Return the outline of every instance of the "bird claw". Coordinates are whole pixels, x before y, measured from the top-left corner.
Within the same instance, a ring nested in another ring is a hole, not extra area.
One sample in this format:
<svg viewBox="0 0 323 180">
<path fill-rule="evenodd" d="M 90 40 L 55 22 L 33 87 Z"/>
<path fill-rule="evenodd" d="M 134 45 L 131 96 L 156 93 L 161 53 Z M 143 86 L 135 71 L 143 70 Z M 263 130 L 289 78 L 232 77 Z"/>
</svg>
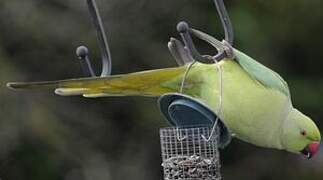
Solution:
<svg viewBox="0 0 323 180">
<path fill-rule="evenodd" d="M 183 65 L 191 63 L 194 61 L 192 57 L 187 50 L 183 45 L 182 42 L 175 38 L 171 38 L 169 42 L 168 43 L 168 47 L 170 52 L 176 61 L 178 65 L 182 66 Z"/>
<path fill-rule="evenodd" d="M 217 10 L 221 20 L 225 35 L 225 37 L 222 42 L 207 34 L 197 30 L 190 28 L 186 22 L 182 21 L 177 24 L 177 30 L 180 34 L 185 45 L 183 49 L 187 49 L 188 53 L 193 59 L 195 61 L 208 64 L 215 63 L 225 58 L 230 59 L 234 59 L 234 54 L 232 45 L 234 37 L 232 25 L 224 4 L 223 0 L 214 0 Z M 192 39 L 191 34 L 192 34 L 201 39 L 207 42 L 216 48 L 218 52 L 215 56 L 206 55 L 201 55 L 195 47 L 194 43 Z M 179 64 L 183 64 L 183 59 L 179 58 L 181 56 L 177 54 L 175 48 L 170 48 L 170 50 L 173 55 L 175 59 Z M 169 45 L 174 46 L 171 42 Z"/>
</svg>

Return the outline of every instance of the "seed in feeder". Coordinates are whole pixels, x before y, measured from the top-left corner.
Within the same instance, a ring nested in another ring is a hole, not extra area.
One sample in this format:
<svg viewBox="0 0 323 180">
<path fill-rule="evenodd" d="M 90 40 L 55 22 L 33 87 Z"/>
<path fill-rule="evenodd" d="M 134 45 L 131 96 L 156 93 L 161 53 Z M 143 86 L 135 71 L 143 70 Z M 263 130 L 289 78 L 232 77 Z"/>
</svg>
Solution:
<svg viewBox="0 0 323 180">
<path fill-rule="evenodd" d="M 192 179 L 215 180 L 219 178 L 220 178 L 219 172 L 217 172 L 218 166 L 213 158 L 212 159 L 195 155 L 191 155 L 193 156 L 180 156 L 172 157 L 166 160 L 162 163 L 163 168 L 164 166 L 165 180 L 173 180 Z"/>
</svg>

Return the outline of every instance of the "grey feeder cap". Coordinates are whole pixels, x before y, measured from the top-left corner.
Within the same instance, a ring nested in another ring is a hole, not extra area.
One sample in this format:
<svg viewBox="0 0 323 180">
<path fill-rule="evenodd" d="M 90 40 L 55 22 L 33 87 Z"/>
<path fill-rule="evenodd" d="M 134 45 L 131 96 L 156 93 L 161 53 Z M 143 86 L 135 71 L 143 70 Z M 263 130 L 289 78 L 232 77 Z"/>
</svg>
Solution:
<svg viewBox="0 0 323 180">
<path fill-rule="evenodd" d="M 159 106 L 160 110 L 170 124 L 173 126 L 181 128 L 190 127 L 208 126 L 212 127 L 216 120 L 217 116 L 209 107 L 202 102 L 196 99 L 189 96 L 177 93 L 171 93 L 169 94 L 165 94 L 160 97 L 158 101 Z M 231 135 L 228 129 L 221 119 L 218 118 L 217 126 L 220 128 L 220 132 L 219 147 L 224 149 L 231 141 Z"/>
</svg>

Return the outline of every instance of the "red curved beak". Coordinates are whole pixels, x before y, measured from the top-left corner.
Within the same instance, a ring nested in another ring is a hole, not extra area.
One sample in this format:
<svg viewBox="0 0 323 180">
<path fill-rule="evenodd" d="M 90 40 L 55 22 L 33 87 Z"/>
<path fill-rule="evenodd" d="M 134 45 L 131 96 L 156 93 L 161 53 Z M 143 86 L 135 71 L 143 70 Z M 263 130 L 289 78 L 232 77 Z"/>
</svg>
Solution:
<svg viewBox="0 0 323 180">
<path fill-rule="evenodd" d="M 302 154 L 307 155 L 305 156 L 309 159 L 313 157 L 319 150 L 320 144 L 319 142 L 313 142 L 311 143 L 304 148 L 301 152 Z"/>
<path fill-rule="evenodd" d="M 318 142 L 314 142 L 308 145 L 308 149 L 309 153 L 313 156 L 319 151 L 320 143 Z"/>
</svg>

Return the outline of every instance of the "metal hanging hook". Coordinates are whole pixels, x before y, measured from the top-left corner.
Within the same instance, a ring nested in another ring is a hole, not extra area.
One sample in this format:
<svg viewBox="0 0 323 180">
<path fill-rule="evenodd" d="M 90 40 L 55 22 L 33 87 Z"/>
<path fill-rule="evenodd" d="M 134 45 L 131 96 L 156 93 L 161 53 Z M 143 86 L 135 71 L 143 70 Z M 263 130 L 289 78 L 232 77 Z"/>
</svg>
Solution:
<svg viewBox="0 0 323 180">
<path fill-rule="evenodd" d="M 190 52 L 190 53 L 194 60 L 204 63 L 211 64 L 209 63 L 213 63 L 213 60 L 211 56 L 204 56 L 199 53 L 195 46 L 191 36 L 190 33 L 190 28 L 188 24 L 184 21 L 177 23 L 177 30 L 180 34 L 184 42 L 185 46 L 184 48 L 187 48 L 188 52 Z"/>
<path fill-rule="evenodd" d="M 233 50 L 232 46 L 234 38 L 233 28 L 228 14 L 224 4 L 223 0 L 214 0 L 218 13 L 219 14 L 224 31 L 225 37 L 223 41 L 219 43 L 213 44 L 209 41 L 209 37 L 204 36 L 207 34 L 197 32 L 197 30 L 191 29 L 187 23 L 183 21 L 178 23 L 177 28 L 177 30 L 180 34 L 184 42 L 185 46 L 184 48 L 188 51 L 193 58 L 193 59 L 202 63 L 210 64 L 211 63 L 215 63 L 215 61 L 219 61 L 225 58 L 233 58 Z M 213 56 L 207 55 L 201 55 L 196 48 L 190 34 L 192 34 L 201 39 L 206 41 L 210 43 L 217 48 L 218 52 L 217 54 Z M 171 52 L 175 50 L 169 49 L 171 50 Z"/>
<path fill-rule="evenodd" d="M 212 127 L 210 134 L 209 134 L 207 138 L 205 135 L 201 135 L 202 139 L 207 142 L 209 142 L 214 136 L 214 135 L 216 132 L 217 131 L 219 118 L 217 117 Z"/>
<path fill-rule="evenodd" d="M 176 136 L 178 141 L 182 141 L 186 139 L 188 137 L 186 136 L 182 136 L 182 134 L 177 126 L 176 131 Z"/>
<path fill-rule="evenodd" d="M 102 64 L 102 68 L 101 77 L 105 77 L 111 75 L 111 70 L 112 64 L 111 59 L 111 55 L 108 43 L 104 29 L 102 22 L 102 20 L 97 7 L 95 0 L 87 0 L 87 3 L 90 14 L 95 28 L 97 32 L 97 35 L 101 52 Z M 81 60 L 81 64 L 84 71 L 87 76 L 96 76 L 91 64 L 91 62 L 89 56 L 89 51 L 87 47 L 85 46 L 81 46 L 77 48 L 76 53 L 79 59 Z"/>
</svg>

